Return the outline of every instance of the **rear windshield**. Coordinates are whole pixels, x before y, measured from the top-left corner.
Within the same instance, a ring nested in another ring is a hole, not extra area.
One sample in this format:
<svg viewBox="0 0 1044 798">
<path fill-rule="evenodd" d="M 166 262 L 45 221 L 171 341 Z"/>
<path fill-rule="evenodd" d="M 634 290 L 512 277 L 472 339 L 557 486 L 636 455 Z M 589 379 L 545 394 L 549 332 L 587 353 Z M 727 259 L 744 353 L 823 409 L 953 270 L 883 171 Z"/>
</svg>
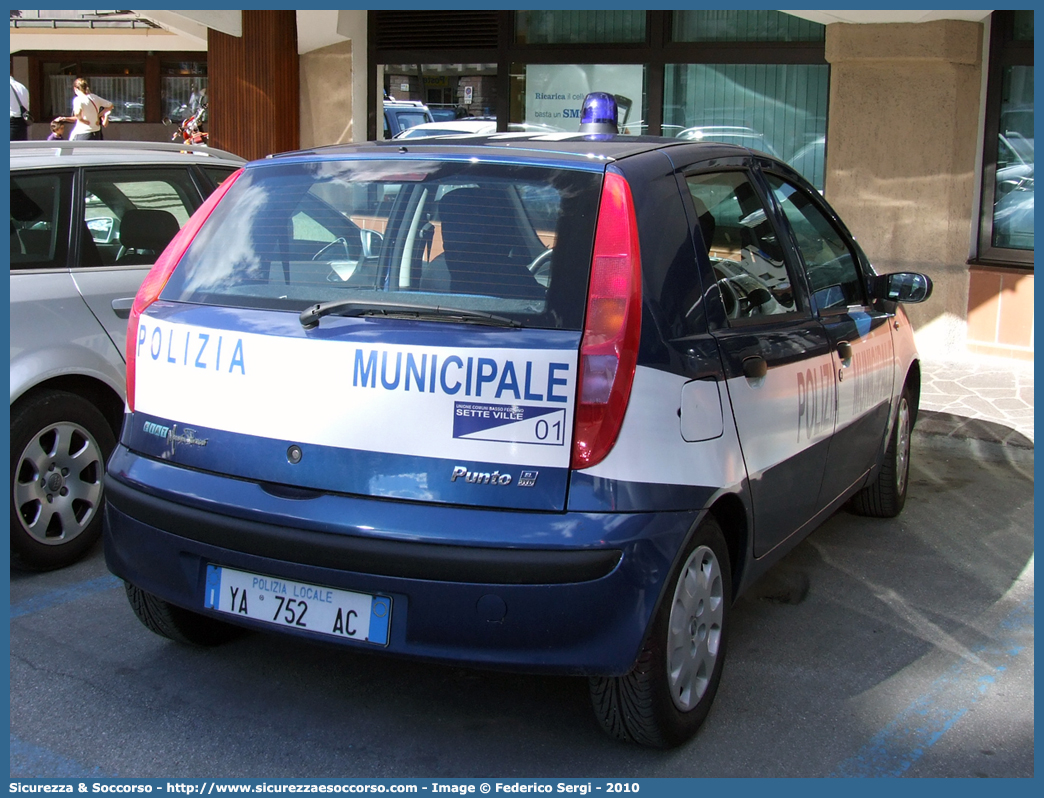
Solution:
<svg viewBox="0 0 1044 798">
<path fill-rule="evenodd" d="M 318 303 L 334 301 L 396 303 L 480 311 L 506 317 L 525 326 L 578 330 L 582 325 L 601 173 L 498 164 L 416 161 L 404 159 L 268 164 L 248 169 L 231 188 L 189 248 L 162 294 L 164 300 L 265 309 L 301 310 Z"/>
</svg>

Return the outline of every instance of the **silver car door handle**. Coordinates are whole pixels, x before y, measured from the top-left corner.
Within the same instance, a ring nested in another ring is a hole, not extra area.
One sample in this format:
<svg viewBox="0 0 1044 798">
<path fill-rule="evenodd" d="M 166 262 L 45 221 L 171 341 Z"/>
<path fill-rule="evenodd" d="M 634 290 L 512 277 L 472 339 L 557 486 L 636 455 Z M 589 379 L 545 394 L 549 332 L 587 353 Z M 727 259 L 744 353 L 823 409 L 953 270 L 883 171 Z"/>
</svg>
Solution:
<svg viewBox="0 0 1044 798">
<path fill-rule="evenodd" d="M 111 306 L 117 317 L 123 319 L 128 319 L 134 302 L 134 297 L 127 297 L 123 298 L 112 299 Z"/>
</svg>

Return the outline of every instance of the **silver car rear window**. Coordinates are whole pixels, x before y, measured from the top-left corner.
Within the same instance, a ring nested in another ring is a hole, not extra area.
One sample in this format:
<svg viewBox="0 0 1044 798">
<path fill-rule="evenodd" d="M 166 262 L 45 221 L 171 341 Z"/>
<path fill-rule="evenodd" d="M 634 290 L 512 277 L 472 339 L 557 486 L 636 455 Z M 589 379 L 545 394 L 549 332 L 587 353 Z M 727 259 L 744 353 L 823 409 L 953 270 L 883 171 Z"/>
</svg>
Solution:
<svg viewBox="0 0 1044 798">
<path fill-rule="evenodd" d="M 233 186 L 192 243 L 162 294 L 168 300 L 241 307 L 298 310 L 327 301 L 390 302 L 462 308 L 506 316 L 528 327 L 581 329 L 602 173 L 540 167 L 453 161 L 417 161 L 405 159 L 300 162 L 262 165 L 247 170 Z"/>
</svg>

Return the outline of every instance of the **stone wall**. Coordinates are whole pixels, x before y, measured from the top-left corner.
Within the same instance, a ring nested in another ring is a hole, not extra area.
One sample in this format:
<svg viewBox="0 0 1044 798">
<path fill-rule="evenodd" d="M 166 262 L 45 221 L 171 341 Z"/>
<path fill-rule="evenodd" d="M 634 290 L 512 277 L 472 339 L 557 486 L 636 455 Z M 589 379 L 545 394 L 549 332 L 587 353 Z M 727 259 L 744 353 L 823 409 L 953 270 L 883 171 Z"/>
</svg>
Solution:
<svg viewBox="0 0 1044 798">
<path fill-rule="evenodd" d="M 913 270 L 928 273 L 936 285 L 930 302 L 908 308 L 922 354 L 957 354 L 963 351 L 967 333 L 970 251 L 977 177 L 976 166 L 981 88 L 983 25 L 959 20 L 916 24 L 831 24 L 826 30 L 826 58 L 832 64 L 825 195 L 844 218 L 879 271 Z"/>
<path fill-rule="evenodd" d="M 353 41 L 344 41 L 300 55 L 301 148 L 352 142 L 355 122 L 353 112 Z M 360 114 L 358 122 L 365 133 L 365 114 Z M 365 70 L 365 59 L 358 67 Z"/>
</svg>

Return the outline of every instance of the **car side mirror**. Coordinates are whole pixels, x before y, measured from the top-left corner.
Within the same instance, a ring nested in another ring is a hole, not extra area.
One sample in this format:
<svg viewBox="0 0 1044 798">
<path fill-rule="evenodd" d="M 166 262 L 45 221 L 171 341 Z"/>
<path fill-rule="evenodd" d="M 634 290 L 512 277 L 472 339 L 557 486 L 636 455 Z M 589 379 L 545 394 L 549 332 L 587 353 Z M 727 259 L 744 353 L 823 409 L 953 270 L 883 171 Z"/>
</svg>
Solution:
<svg viewBox="0 0 1044 798">
<path fill-rule="evenodd" d="M 360 229 L 360 237 L 362 245 L 362 255 L 364 259 L 372 258 L 378 256 L 383 244 L 383 235 L 376 230 L 368 229 Z"/>
<path fill-rule="evenodd" d="M 931 296 L 933 288 L 933 281 L 924 274 L 908 272 L 886 274 L 876 277 L 871 280 L 871 291 L 874 298 L 892 302 L 915 303 L 923 302 Z"/>
</svg>

